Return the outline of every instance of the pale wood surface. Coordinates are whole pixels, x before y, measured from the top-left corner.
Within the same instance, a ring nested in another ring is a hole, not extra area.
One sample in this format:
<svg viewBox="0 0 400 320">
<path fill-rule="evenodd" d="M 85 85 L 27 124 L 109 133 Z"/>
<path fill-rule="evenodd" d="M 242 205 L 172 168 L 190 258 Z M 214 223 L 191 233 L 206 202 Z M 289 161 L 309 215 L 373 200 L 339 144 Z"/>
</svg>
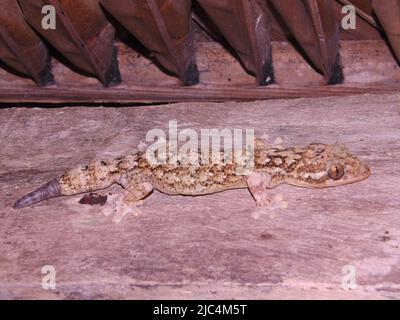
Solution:
<svg viewBox="0 0 400 320">
<path fill-rule="evenodd" d="M 400 99 L 398 95 L 369 95 L 335 98 L 264 101 L 249 103 L 188 103 L 172 105 L 117 108 L 12 108 L 0 110 L 0 136 L 1 140 L 0 173 L 0 298 L 215 298 L 253 298 L 258 299 L 283 298 L 400 298 L 400 177 L 399 173 Z M 236 190 L 203 197 L 172 197 L 155 192 L 142 206 L 143 216 L 126 216 L 120 224 L 112 223 L 112 218 L 103 216 L 97 208 L 78 204 L 80 196 L 53 199 L 19 211 L 11 208 L 15 200 L 70 167 L 97 158 L 116 156 L 129 150 L 145 139 L 146 132 L 153 128 L 166 128 L 169 120 L 178 119 L 179 128 L 255 128 L 257 135 L 268 134 L 272 139 L 283 137 L 285 145 L 304 145 L 312 142 L 343 143 L 371 166 L 372 176 L 367 180 L 357 184 L 322 190 L 312 190 L 282 186 L 278 190 L 289 204 L 287 209 L 262 215 L 258 220 L 251 217 L 256 206 L 247 190 Z M 52 264 L 57 270 L 57 288 L 53 292 L 41 289 L 41 267 Z M 356 266 L 357 289 L 348 291 L 341 288 L 342 268 L 346 265 Z"/>
</svg>

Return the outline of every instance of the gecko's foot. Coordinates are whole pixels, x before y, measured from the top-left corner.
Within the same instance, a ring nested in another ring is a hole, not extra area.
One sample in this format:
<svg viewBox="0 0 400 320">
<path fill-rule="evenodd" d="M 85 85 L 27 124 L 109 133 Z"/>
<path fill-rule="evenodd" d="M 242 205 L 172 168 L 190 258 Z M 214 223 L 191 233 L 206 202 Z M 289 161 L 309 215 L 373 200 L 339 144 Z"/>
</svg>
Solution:
<svg viewBox="0 0 400 320">
<path fill-rule="evenodd" d="M 142 211 L 137 207 L 143 204 L 143 201 L 137 201 L 134 203 L 129 202 L 129 203 L 124 200 L 124 194 L 113 194 L 109 196 L 108 205 L 103 208 L 102 211 L 103 215 L 108 216 L 113 216 L 112 221 L 117 224 L 121 222 L 126 215 L 131 214 L 137 217 L 142 215 Z"/>
<path fill-rule="evenodd" d="M 135 206 L 131 206 L 126 204 L 122 204 L 121 206 L 115 214 L 112 220 L 115 224 L 117 224 L 121 222 L 126 215 L 131 214 L 135 216 L 136 217 L 138 217 L 142 215 L 142 213 L 141 209 Z"/>
<path fill-rule="evenodd" d="M 284 149 L 283 142 L 284 141 L 282 137 L 278 137 L 274 140 L 272 144 L 270 142 L 270 136 L 266 134 L 261 135 L 261 139 L 256 139 L 256 145 L 257 143 L 260 148 L 263 144 L 265 148 L 276 148 L 281 150 Z"/>
<path fill-rule="evenodd" d="M 284 148 L 283 143 L 283 139 L 282 137 L 278 137 L 274 140 L 273 147 L 278 149 L 280 150 L 283 150 Z"/>
<path fill-rule="evenodd" d="M 278 194 L 274 196 L 273 200 L 272 205 L 274 209 L 287 209 L 288 207 L 288 202 L 284 200 L 284 198 L 282 194 Z"/>
<path fill-rule="evenodd" d="M 108 194 L 108 200 L 107 202 L 101 209 L 102 214 L 107 217 L 112 215 L 115 213 L 117 201 L 118 202 L 122 200 L 120 195 L 116 194 L 110 194 L 112 193 Z"/>
<path fill-rule="evenodd" d="M 270 143 L 270 136 L 268 134 L 264 134 L 259 138 L 261 139 L 256 139 L 256 146 L 258 145 L 260 147 L 264 147 L 268 149 L 272 147 L 272 145 Z"/>
<path fill-rule="evenodd" d="M 280 210 L 283 210 L 288 208 L 288 202 L 284 200 L 283 195 L 281 194 L 277 194 L 271 197 L 271 195 L 267 196 L 264 197 L 261 201 L 257 202 L 256 203 L 257 208 L 252 212 L 252 216 L 254 219 L 258 219 L 262 215 L 266 215 L 272 219 L 276 219 L 275 218 Z"/>
<path fill-rule="evenodd" d="M 271 192 L 269 190 L 268 192 L 264 192 L 260 194 L 258 194 L 258 196 L 256 200 L 256 206 L 259 208 L 280 209 L 286 209 L 288 206 L 288 202 L 284 200 L 283 195 L 281 194 L 277 194 L 273 196 L 271 196 Z"/>
<path fill-rule="evenodd" d="M 250 191 L 256 203 L 257 207 L 271 207 L 277 202 L 279 202 L 279 194 L 271 187 L 276 183 L 271 175 L 265 173 L 259 172 L 253 172 L 248 176 L 247 180 L 247 184 Z"/>
</svg>

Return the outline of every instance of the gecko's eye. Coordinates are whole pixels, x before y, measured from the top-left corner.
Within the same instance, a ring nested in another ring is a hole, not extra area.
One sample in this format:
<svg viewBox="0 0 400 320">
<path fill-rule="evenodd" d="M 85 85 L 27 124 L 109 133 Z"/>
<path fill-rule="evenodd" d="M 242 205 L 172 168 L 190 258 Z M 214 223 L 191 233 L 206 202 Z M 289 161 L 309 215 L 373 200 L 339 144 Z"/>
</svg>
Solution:
<svg viewBox="0 0 400 320">
<path fill-rule="evenodd" d="M 328 176 L 333 180 L 338 180 L 343 177 L 344 173 L 344 169 L 343 165 L 339 164 L 335 164 L 331 166 L 330 167 L 328 171 Z"/>
</svg>

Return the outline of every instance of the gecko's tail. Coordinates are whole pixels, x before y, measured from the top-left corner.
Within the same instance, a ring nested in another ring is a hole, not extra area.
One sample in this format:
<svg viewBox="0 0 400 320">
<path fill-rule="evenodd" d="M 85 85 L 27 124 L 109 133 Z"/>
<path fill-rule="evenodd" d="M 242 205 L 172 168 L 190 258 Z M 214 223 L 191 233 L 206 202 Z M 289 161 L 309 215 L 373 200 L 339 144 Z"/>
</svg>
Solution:
<svg viewBox="0 0 400 320">
<path fill-rule="evenodd" d="M 43 200 L 44 200 L 55 197 L 60 196 L 61 194 L 60 186 L 57 178 L 47 183 L 36 190 L 26 195 L 17 201 L 14 205 L 14 209 L 19 209 L 39 202 Z"/>
</svg>

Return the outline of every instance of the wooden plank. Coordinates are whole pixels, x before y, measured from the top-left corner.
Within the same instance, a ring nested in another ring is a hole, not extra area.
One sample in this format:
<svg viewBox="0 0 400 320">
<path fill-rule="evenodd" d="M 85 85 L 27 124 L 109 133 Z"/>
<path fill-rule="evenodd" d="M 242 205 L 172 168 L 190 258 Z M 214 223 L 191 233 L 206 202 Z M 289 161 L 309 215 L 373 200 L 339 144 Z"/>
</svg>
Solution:
<svg viewBox="0 0 400 320">
<path fill-rule="evenodd" d="M 370 85 L 363 85 L 345 86 L 341 85 L 331 86 L 309 87 L 274 87 L 262 88 L 256 87 L 244 88 L 240 88 L 209 86 L 198 86 L 195 88 L 181 87 L 173 88 L 157 88 L 157 90 L 151 90 L 145 87 L 136 86 L 126 90 L 111 89 L 107 90 L 87 89 L 72 88 L 63 90 L 40 88 L 36 88 L 30 91 L 23 89 L 3 87 L 0 97 L 1 101 L 9 103 L 86 103 L 93 104 L 111 103 L 128 104 L 137 103 L 166 102 L 201 101 L 225 101 L 229 100 L 240 101 L 309 97 L 340 96 L 368 93 L 383 93 L 398 92 L 400 89 L 400 82 L 399 84 L 385 85 L 380 84 Z"/>
<path fill-rule="evenodd" d="M 239 103 L 187 103 L 132 108 L 73 107 L 44 109 L 34 108 L 9 108 L 0 110 L 0 138 L 3 144 L 0 159 L 0 239 L 0 299 L 31 298 L 73 299 L 126 298 L 146 299 L 165 298 L 262 299 L 277 298 L 400 299 L 399 227 L 400 191 L 399 157 L 400 119 L 399 108 L 400 94 L 264 101 Z M 172 197 L 155 192 L 142 206 L 143 216 L 127 215 L 119 225 L 112 222 L 112 216 L 105 217 L 94 207 L 79 205 L 80 196 L 54 199 L 16 212 L 11 206 L 18 197 L 72 166 L 85 163 L 94 158 L 106 158 L 126 152 L 145 139 L 146 132 L 154 128 L 167 129 L 168 121 L 177 119 L 179 129 L 224 128 L 254 128 L 257 135 L 268 134 L 272 140 L 282 136 L 285 145 L 303 145 L 313 142 L 344 143 L 371 167 L 372 175 L 365 182 L 330 189 L 314 190 L 284 186 L 276 189 L 288 203 L 288 209 L 266 212 L 255 220 L 252 215 L 256 208 L 247 190 L 237 190 L 201 197 Z M 43 265 L 53 265 L 57 272 L 55 290 L 43 290 L 41 286 Z M 342 288 L 344 266 L 356 267 L 356 287 L 353 291 Z"/>
<path fill-rule="evenodd" d="M 241 101 L 286 98 L 311 97 L 368 93 L 383 93 L 399 91 L 400 77 L 400 69 L 384 41 L 344 41 L 341 45 L 342 49 L 343 71 L 346 79 L 344 85 L 332 86 L 324 86 L 323 76 L 315 71 L 293 47 L 287 43 L 272 43 L 276 84 L 265 87 L 255 87 L 253 77 L 246 73 L 238 62 L 217 43 L 209 42 L 200 42 L 197 49 L 197 59 L 202 83 L 191 87 L 181 87 L 178 79 L 163 73 L 150 61 L 122 43 L 118 43 L 120 69 L 123 81 L 121 85 L 105 89 L 94 79 L 83 76 L 72 71 L 61 63 L 55 62 L 53 68 L 56 77 L 57 85 L 44 88 L 38 88 L 32 84 L 30 80 L 20 78 L 0 70 L 0 103 L 82 103 L 95 104 L 196 101 L 225 101 L 236 100 Z"/>
</svg>

